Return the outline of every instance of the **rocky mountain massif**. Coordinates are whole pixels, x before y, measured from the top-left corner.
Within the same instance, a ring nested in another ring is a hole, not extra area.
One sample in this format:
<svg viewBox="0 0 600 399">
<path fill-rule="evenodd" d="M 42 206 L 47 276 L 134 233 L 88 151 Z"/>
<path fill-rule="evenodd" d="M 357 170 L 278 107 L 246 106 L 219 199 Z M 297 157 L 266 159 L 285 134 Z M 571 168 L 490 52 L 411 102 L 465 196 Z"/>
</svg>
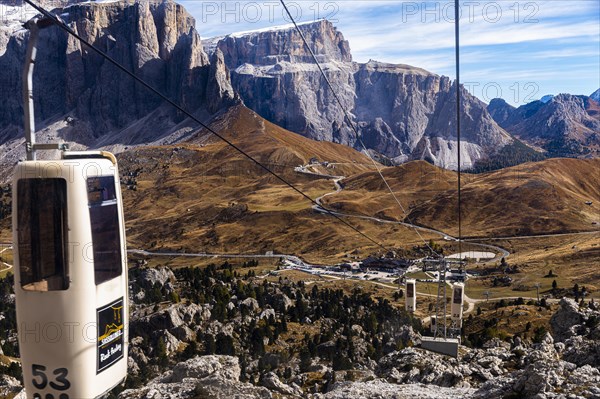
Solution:
<svg viewBox="0 0 600 399">
<path fill-rule="evenodd" d="M 517 108 L 511 106 L 501 99 L 495 99 L 491 101 L 487 109 L 497 123 L 509 132 L 520 139 L 537 147 L 542 148 L 551 156 L 587 157 L 600 155 L 600 89 L 589 97 L 564 94 L 549 97 L 544 101 L 535 101 Z"/>
<path fill-rule="evenodd" d="M 374 61 L 364 64 L 353 62 L 349 44 L 342 35 L 330 22 L 324 20 L 300 26 L 340 99 L 359 131 L 365 146 L 398 162 L 416 159 L 424 159 L 439 166 L 455 169 L 457 165 L 457 145 L 455 119 L 456 87 L 449 79 L 409 65 L 397 65 Z M 313 139 L 332 141 L 363 149 L 326 84 L 313 60 L 293 26 L 287 26 L 270 30 L 235 34 L 206 40 L 204 44 L 207 53 L 220 50 L 231 73 L 232 84 L 247 106 L 272 122 Z M 472 166 L 478 160 L 492 156 L 505 146 L 514 142 L 511 136 L 498 126 L 486 110 L 486 105 L 461 87 L 463 146 L 461 150 L 463 166 Z"/>
<path fill-rule="evenodd" d="M 81 3 L 65 0 L 45 5 L 64 8 L 54 10 L 77 32 L 185 108 L 205 120 L 240 100 L 269 121 L 310 138 L 335 142 L 364 150 L 297 33 L 291 26 L 237 34 L 201 41 L 192 18 L 183 7 L 171 1 L 130 3 L 120 2 Z M 329 21 L 300 25 L 358 131 L 364 144 L 374 155 L 397 163 L 421 159 L 449 169 L 457 168 L 457 143 L 454 111 L 456 87 L 449 79 L 412 66 L 371 61 L 365 64 L 353 62 L 349 44 Z M 101 147 L 117 152 L 134 145 L 184 142 L 195 127 L 154 96 L 56 27 L 42 33 L 35 79 L 36 116 L 40 125 L 39 141 L 54 140 L 58 136 L 76 148 Z M 568 100 L 571 104 L 558 109 L 537 113 L 535 119 L 524 124 L 518 116 L 507 122 L 491 118 L 497 112 L 461 88 L 463 145 L 461 151 L 463 167 L 486 170 L 542 159 L 539 154 L 510 135 L 546 149 L 550 155 L 584 155 L 596 152 L 597 132 L 597 103 L 592 100 Z M 20 76 L 28 33 L 16 24 L 19 15 L 25 20 L 25 11 L 3 0 L 4 22 L 0 24 L 0 85 L 7 94 L 6 104 L 0 111 L 0 143 L 7 164 L 12 164 L 22 153 L 19 142 L 22 113 Z M 574 111 L 576 126 L 570 126 Z"/>
<path fill-rule="evenodd" d="M 181 140 L 190 129 L 180 115 L 103 59 L 57 27 L 53 26 L 41 31 L 38 56 L 34 77 L 34 91 L 36 119 L 41 125 L 40 141 L 52 139 L 56 136 L 80 146 L 97 148 L 117 145 L 116 151 L 122 150 L 123 146 Z M 172 99 L 204 119 L 237 101 L 229 81 L 229 77 L 220 54 L 214 53 L 211 60 L 203 51 L 193 17 L 181 6 L 171 1 L 159 2 L 143 2 L 77 3 L 56 11 L 77 33 Z M 17 152 L 22 122 L 21 76 L 25 51 L 29 34 L 25 29 L 17 29 L 11 35 L 4 48 L 0 49 L 0 84 L 2 88 L 3 106 L 0 110 L 0 143 L 4 143 L 5 157 Z M 45 125 L 52 127 L 44 132 Z"/>
<path fill-rule="evenodd" d="M 112 2 L 68 5 L 57 11 L 74 30 L 177 102 L 207 120 L 216 112 L 236 102 L 236 91 L 249 107 L 273 122 L 310 138 L 332 141 L 361 148 L 295 31 L 287 29 L 233 36 L 204 43 L 211 57 L 204 52 L 192 17 L 180 6 L 172 2 L 149 2 L 131 3 Z M 99 57 L 53 26 L 42 34 L 35 78 L 36 118 L 52 129 L 40 132 L 40 142 L 57 136 L 85 147 L 106 147 L 118 152 L 131 145 L 183 141 L 191 129 L 182 117 Z M 330 22 L 322 21 L 302 26 L 327 73 L 357 125 L 366 147 L 399 163 L 412 159 L 425 159 L 442 167 L 456 168 L 456 140 L 453 120 L 455 89 L 449 79 L 406 65 L 392 65 L 373 61 L 366 64 L 353 63 L 348 44 Z M 18 137 L 23 115 L 20 94 L 20 76 L 28 33 L 22 29 L 12 33 L 2 44 L 0 66 L 4 72 L 0 84 L 10 94 L 0 114 L 0 142 L 5 143 L 6 154 L 13 153 L 10 164 L 17 158 L 12 140 Z M 489 156 L 514 140 L 493 121 L 485 109 L 486 105 L 462 89 L 464 103 L 462 156 L 466 167 Z M 225 66 L 231 70 L 231 82 Z"/>
</svg>

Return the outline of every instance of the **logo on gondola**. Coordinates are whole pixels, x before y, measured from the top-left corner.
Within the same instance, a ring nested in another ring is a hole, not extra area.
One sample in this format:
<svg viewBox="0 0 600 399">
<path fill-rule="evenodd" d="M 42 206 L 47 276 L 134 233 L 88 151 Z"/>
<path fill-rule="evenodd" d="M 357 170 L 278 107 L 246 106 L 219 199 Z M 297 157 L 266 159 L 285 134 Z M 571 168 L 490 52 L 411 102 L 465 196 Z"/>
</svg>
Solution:
<svg viewBox="0 0 600 399">
<path fill-rule="evenodd" d="M 98 335 L 97 346 L 97 373 L 101 372 L 123 358 L 124 354 L 124 335 L 123 312 L 123 298 L 116 301 L 97 310 Z"/>
</svg>

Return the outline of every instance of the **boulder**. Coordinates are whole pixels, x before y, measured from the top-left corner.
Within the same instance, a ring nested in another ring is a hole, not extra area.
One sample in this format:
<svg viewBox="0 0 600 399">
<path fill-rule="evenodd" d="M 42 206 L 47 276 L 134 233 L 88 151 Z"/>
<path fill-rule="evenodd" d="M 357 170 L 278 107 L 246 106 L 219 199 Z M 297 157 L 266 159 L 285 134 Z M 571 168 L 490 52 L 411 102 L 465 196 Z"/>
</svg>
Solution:
<svg viewBox="0 0 600 399">
<path fill-rule="evenodd" d="M 218 375 L 226 380 L 239 381 L 241 371 L 237 357 L 212 355 L 210 356 L 198 356 L 178 364 L 174 367 L 172 377 L 168 382 L 181 382 L 187 378 L 201 379 L 211 375 Z"/>
<path fill-rule="evenodd" d="M 170 355 L 177 352 L 181 343 L 177 338 L 167 331 L 163 331 L 160 338 L 164 343 L 166 348 L 166 351 L 167 355 Z"/>
<path fill-rule="evenodd" d="M 264 309 L 259 316 L 259 319 L 268 319 L 271 317 L 276 318 L 276 314 L 274 310 L 275 309 Z"/>
<path fill-rule="evenodd" d="M 156 268 L 148 268 L 141 271 L 137 281 L 139 285 L 146 289 L 151 288 L 158 284 L 161 287 L 169 282 L 173 284 L 176 280 L 175 276 L 169 267 L 158 267 Z"/>
<path fill-rule="evenodd" d="M 287 385 L 283 384 L 275 373 L 269 372 L 262 378 L 261 382 L 263 386 L 270 390 L 286 395 L 292 395 L 300 393 L 293 390 L 294 389 Z"/>
<path fill-rule="evenodd" d="M 260 309 L 260 307 L 257 300 L 253 298 L 249 297 L 242 301 L 241 302 L 240 304 L 245 307 L 252 311 L 256 311 Z"/>
<path fill-rule="evenodd" d="M 11 376 L 5 375 L 0 375 L 0 397 L 11 397 L 16 394 L 23 390 L 21 383 L 15 378 Z"/>
<path fill-rule="evenodd" d="M 551 318 L 550 322 L 554 336 L 557 341 L 563 341 L 566 339 L 576 335 L 576 329 L 584 320 L 584 316 L 579 310 L 579 306 L 573 299 L 567 298 L 562 298 L 560 302 L 560 306 L 557 312 Z"/>
<path fill-rule="evenodd" d="M 239 382 L 240 372 L 240 366 L 236 357 L 224 356 L 203 356 L 193 358 L 177 364 L 172 371 L 167 372 L 147 383 L 144 387 L 137 389 L 129 389 L 119 394 L 118 399 L 182 399 L 215 398 L 258 399 L 270 399 L 274 396 L 267 388 L 254 386 L 248 383 Z"/>
</svg>

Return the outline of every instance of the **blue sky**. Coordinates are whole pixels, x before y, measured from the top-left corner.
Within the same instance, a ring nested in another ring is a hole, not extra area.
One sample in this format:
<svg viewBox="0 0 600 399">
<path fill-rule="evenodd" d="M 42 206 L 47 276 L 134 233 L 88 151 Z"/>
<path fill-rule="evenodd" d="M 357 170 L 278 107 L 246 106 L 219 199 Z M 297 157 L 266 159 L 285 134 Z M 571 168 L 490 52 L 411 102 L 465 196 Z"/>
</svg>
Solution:
<svg viewBox="0 0 600 399">
<path fill-rule="evenodd" d="M 461 80 L 471 92 L 486 102 L 495 97 L 501 97 L 514 105 L 521 105 L 547 94 L 567 93 L 588 95 L 600 87 L 600 0 L 566 0 L 520 1 L 512 0 L 478 1 L 462 0 L 461 5 Z M 287 4 L 300 22 L 306 22 L 326 17 L 332 21 L 350 43 L 354 61 L 365 62 L 372 58 L 379 61 L 409 64 L 454 78 L 454 14 L 453 1 L 344 1 L 286 0 Z M 197 29 L 203 37 L 217 36 L 235 32 L 259 29 L 287 23 L 281 4 L 275 0 L 245 1 L 210 1 L 180 0 L 197 20 Z"/>
</svg>

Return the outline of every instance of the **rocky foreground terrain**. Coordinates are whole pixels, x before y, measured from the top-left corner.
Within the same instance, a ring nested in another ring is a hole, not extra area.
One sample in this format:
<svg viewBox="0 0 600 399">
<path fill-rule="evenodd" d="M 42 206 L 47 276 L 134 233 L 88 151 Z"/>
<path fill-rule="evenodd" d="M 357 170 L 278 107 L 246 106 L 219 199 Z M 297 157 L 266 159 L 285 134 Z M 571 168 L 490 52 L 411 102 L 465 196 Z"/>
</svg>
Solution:
<svg viewBox="0 0 600 399">
<path fill-rule="evenodd" d="M 382 300 L 373 300 L 357 291 L 349 295 L 290 282 L 285 279 L 267 281 L 254 275 L 251 268 L 243 278 L 228 264 L 217 267 L 209 266 L 205 271 L 184 268 L 174 272 L 167 268 L 134 270 L 131 276 L 133 305 L 130 335 L 129 377 L 126 386 L 116 389 L 109 397 L 122 399 L 197 398 L 448 398 L 600 398 L 600 314 L 593 302 L 579 306 L 574 300 L 564 298 L 550 321 L 550 332 L 538 332 L 533 340 L 518 335 L 506 340 L 494 338 L 477 348 L 462 347 L 458 360 L 419 349 L 420 324 Z M 0 378 L 0 397 L 26 398 L 14 371 Z M 10 335 L 3 348 L 10 349 Z M 9 293 L 5 298 L 9 304 L 12 297 Z"/>
</svg>

